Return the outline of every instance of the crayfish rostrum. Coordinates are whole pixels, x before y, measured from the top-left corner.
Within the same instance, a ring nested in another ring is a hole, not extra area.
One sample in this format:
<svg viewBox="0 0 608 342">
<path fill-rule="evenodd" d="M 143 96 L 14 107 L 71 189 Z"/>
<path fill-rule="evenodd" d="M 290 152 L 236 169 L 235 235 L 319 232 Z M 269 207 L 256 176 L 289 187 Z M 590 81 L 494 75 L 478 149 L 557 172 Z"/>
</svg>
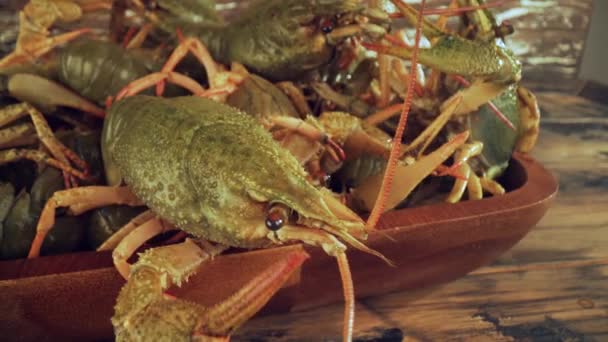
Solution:
<svg viewBox="0 0 608 342">
<path fill-rule="evenodd" d="M 505 191 L 495 179 L 505 170 L 513 150 L 530 151 L 538 133 L 538 110 L 533 95 L 519 84 L 522 66 L 502 41 L 510 29 L 497 23 L 482 1 L 454 0 L 447 9 L 430 11 L 440 16 L 436 23 L 424 17 L 424 0 L 419 9 L 397 0 L 391 1 L 399 13 L 385 14 L 379 7 L 382 1 L 319 0 L 303 1 L 258 1 L 251 4 L 249 12 L 230 22 L 216 13 L 214 1 L 123 1 L 132 17 L 124 24 L 142 28 L 131 44 L 126 38 L 124 45 L 150 48 L 161 38 L 174 52 L 163 66 L 157 60 L 166 55 L 161 45 L 149 68 L 140 57 L 132 58 L 114 42 L 82 41 L 68 44 L 63 56 L 81 57 L 60 73 L 77 72 L 75 77 L 55 78 L 56 83 L 75 89 L 69 100 L 47 106 L 38 97 L 11 95 L 30 103 L 8 108 L 17 120 L 29 112 L 52 155 L 28 153 L 85 181 L 89 170 L 60 145 L 48 141 L 52 130 L 41 124 L 43 113 L 63 106 L 92 111 L 103 120 L 102 149 L 106 184 L 56 191 L 43 208 L 29 256 L 37 257 L 45 237 L 54 224 L 57 209 L 64 206 L 73 215 L 114 204 L 146 208 L 99 246 L 100 250 L 112 249 L 116 268 L 128 281 L 118 297 L 113 322 L 118 340 L 177 339 L 220 339 L 257 312 L 307 257 L 304 251 L 293 252 L 260 274 L 230 298 L 211 309 L 168 296 L 162 292 L 187 280 L 201 263 L 230 248 L 266 248 L 291 242 L 318 246 L 338 261 L 346 302 L 343 338 L 351 340 L 355 298 L 345 249 L 350 246 L 391 262 L 364 244 L 383 211 L 408 204 L 412 193 L 430 193 L 442 200 L 481 199 L 485 193 L 497 195 Z M 0 62 L 0 70 L 12 70 L 5 79 L 22 87 L 33 75 L 12 72 L 46 54 L 53 46 L 88 32 L 80 30 L 57 40 L 22 40 L 15 52 Z M 180 242 L 146 250 L 132 266 L 128 261 L 147 240 L 178 228 L 181 232 L 168 240 Z M 179 64 L 189 50 L 205 67 L 205 77 L 189 78 L 199 72 Z M 162 97 L 166 83 L 175 83 L 189 90 L 193 96 Z M 398 21 L 391 22 L 391 17 L 402 17 L 417 29 L 413 46 Z M 450 15 L 459 15 L 467 27 L 449 31 L 445 22 Z M 61 12 L 39 24 L 46 29 L 53 20 L 65 20 Z M 449 185 L 450 193 L 436 191 L 438 178 Z M 156 96 L 139 92 L 156 85 Z M 428 41 L 428 48 L 419 48 L 422 34 Z M 66 10 L 71 2 L 46 0 L 48 4 L 64 3 Z M 105 50 L 114 64 L 99 58 Z M 22 21 L 29 24 L 35 19 L 23 13 Z M 399 124 L 389 119 L 402 111 Z M 367 223 L 361 217 L 362 212 L 371 212 Z M 86 87 L 112 83 L 112 87 Z M 97 103 L 83 102 L 82 96 Z M 105 103 L 105 111 L 95 107 Z"/>
</svg>

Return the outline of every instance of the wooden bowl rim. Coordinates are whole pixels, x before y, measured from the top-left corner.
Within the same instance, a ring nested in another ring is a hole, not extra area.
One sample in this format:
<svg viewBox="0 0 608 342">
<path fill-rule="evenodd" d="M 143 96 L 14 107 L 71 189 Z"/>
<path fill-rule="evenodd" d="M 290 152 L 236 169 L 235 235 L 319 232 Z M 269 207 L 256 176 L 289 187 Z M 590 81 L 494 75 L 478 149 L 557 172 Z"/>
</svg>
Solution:
<svg viewBox="0 0 608 342">
<path fill-rule="evenodd" d="M 453 225 L 459 222 L 475 218 L 479 219 L 494 215 L 509 215 L 521 210 L 537 205 L 542 202 L 549 202 L 556 196 L 558 189 L 558 183 L 555 177 L 539 163 L 531 157 L 523 154 L 515 153 L 512 161 L 513 167 L 520 168 L 521 176 L 525 178 L 522 185 L 516 189 L 501 196 L 486 198 L 479 201 L 465 201 L 454 204 L 442 203 L 419 207 L 396 210 L 383 214 L 377 227 L 387 234 L 412 232 L 428 227 L 429 221 L 421 220 L 432 216 L 432 223 L 438 224 L 448 222 Z M 0 261 L 0 281 L 67 273 L 87 271 L 113 267 L 110 252 L 100 252 L 88 251 L 40 257 L 35 259 L 23 259 L 4 261 Z M 279 252 L 292 246 L 282 246 L 269 249 L 243 252 L 252 254 Z M 371 232 L 369 240 L 384 238 L 384 234 Z M 226 258 L 235 257 L 232 253 L 219 258 Z M 456 216 L 452 213 L 460 213 Z"/>
</svg>

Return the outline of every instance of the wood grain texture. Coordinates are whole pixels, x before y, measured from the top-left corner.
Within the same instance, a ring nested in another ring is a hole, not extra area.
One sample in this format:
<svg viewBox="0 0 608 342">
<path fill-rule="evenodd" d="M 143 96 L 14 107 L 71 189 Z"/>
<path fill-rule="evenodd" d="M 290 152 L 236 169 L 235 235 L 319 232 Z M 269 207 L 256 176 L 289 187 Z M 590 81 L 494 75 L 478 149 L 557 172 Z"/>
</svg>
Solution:
<svg viewBox="0 0 608 342">
<path fill-rule="evenodd" d="M 397 336 L 413 341 L 519 341 L 528 339 L 534 341 L 580 341 L 593 339 L 600 341 L 608 339 L 606 283 L 608 276 L 608 264 L 560 267 L 550 267 L 546 269 L 510 271 L 502 273 L 484 273 L 485 269 L 438 289 L 422 299 L 412 302 L 407 294 L 399 293 L 358 301 L 356 332 L 356 340 L 371 340 L 370 335 L 381 341 L 402 341 Z M 268 316 L 251 321 L 234 337 L 234 341 L 249 341 L 252 337 L 267 341 L 336 341 L 340 339 L 340 306 L 336 305 L 312 311 L 291 314 L 287 316 Z M 390 337 L 382 337 L 387 331 L 394 331 Z M 582 284 L 581 276 L 586 280 Z"/>
<path fill-rule="evenodd" d="M 355 339 L 361 341 L 608 341 L 608 134 L 608 106 L 562 93 L 540 93 L 539 98 L 543 115 L 541 135 L 533 156 L 559 176 L 560 192 L 548 213 L 524 239 L 490 266 L 482 268 L 459 280 L 429 292 L 421 299 L 421 293 L 403 292 L 358 301 Z M 251 320 L 234 336 L 234 341 L 248 341 L 252 337 L 259 341 L 339 341 L 342 306 L 333 306 L 282 316 L 269 316 Z"/>
</svg>

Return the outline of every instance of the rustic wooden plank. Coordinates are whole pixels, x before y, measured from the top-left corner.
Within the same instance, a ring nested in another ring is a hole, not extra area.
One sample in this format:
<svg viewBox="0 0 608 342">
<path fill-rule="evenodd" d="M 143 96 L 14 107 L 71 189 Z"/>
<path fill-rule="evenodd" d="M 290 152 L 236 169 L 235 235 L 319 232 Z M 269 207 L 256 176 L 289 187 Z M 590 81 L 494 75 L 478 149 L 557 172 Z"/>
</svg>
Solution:
<svg viewBox="0 0 608 342">
<path fill-rule="evenodd" d="M 474 274 L 436 290 L 430 295 L 412 303 L 405 292 L 360 301 L 357 312 L 362 316 L 356 321 L 364 325 L 356 332 L 363 337 L 363 332 L 376 331 L 379 337 L 383 331 L 392 331 L 395 337 L 397 331 L 411 340 L 427 341 L 510 341 L 533 337 L 538 341 L 550 341 L 567 340 L 572 341 L 595 340 L 601 341 L 608 338 L 608 299 L 606 289 L 608 278 L 608 265 L 602 264 L 581 266 L 556 263 L 550 269 L 525 271 L 511 270 L 505 273 Z M 339 340 L 339 305 L 301 313 L 293 313 L 286 317 L 271 316 L 251 321 L 240 330 L 235 340 L 246 340 L 244 336 L 256 336 L 265 341 L 315 340 L 320 341 Z M 381 323 L 372 328 L 367 324 L 370 320 Z M 281 334 L 273 334 L 273 327 L 281 327 Z M 324 334 L 330 326 L 333 334 L 319 335 L 321 330 Z"/>
</svg>

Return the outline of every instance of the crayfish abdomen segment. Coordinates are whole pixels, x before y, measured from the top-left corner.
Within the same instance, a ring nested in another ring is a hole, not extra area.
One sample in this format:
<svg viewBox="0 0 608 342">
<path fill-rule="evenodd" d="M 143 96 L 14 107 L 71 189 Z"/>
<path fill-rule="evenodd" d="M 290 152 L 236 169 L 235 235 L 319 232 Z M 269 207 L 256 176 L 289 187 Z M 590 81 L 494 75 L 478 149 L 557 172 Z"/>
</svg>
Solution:
<svg viewBox="0 0 608 342">
<path fill-rule="evenodd" d="M 83 96 L 98 103 L 103 103 L 107 97 L 115 94 L 131 81 L 149 73 L 152 65 L 148 67 L 142 62 L 146 60 L 136 58 L 131 52 L 114 43 L 94 40 L 83 40 L 68 45 L 61 55 L 60 60 L 59 77 L 61 81 L 69 86 Z"/>
</svg>

